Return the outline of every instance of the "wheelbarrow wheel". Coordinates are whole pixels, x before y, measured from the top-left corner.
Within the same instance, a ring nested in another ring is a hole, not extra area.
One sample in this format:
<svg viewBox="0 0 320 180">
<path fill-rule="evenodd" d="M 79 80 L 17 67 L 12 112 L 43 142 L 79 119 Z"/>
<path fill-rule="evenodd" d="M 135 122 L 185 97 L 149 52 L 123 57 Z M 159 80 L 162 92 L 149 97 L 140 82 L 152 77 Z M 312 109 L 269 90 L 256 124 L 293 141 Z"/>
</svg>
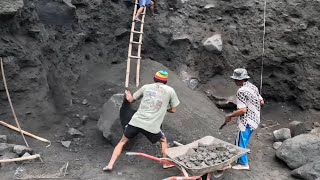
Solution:
<svg viewBox="0 0 320 180">
<path fill-rule="evenodd" d="M 212 176 L 215 180 L 216 179 L 220 178 L 223 174 L 225 170 L 216 170 L 218 171 L 214 171 L 212 174 Z"/>
<path fill-rule="evenodd" d="M 201 176 L 202 180 L 207 180 L 207 178 L 208 174 L 204 174 L 206 175 Z"/>
</svg>

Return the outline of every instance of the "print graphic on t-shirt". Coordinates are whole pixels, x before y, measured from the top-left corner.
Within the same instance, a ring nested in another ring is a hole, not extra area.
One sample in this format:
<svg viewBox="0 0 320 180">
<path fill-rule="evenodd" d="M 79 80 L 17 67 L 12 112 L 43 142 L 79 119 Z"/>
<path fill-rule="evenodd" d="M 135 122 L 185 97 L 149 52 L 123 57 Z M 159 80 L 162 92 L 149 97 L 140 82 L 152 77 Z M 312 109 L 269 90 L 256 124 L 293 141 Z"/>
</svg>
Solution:
<svg viewBox="0 0 320 180">
<path fill-rule="evenodd" d="M 159 91 L 147 90 L 144 95 L 144 100 L 141 104 L 141 109 L 148 111 L 157 112 L 161 109 L 163 102 L 163 95 Z"/>
</svg>

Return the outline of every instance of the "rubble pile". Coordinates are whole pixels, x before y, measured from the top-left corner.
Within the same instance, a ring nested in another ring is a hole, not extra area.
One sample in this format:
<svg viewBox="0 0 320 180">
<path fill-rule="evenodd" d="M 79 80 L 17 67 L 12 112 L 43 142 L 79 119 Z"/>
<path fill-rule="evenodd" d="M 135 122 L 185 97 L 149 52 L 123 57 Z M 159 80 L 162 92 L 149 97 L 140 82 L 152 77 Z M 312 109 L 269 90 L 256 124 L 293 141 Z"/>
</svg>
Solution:
<svg viewBox="0 0 320 180">
<path fill-rule="evenodd" d="M 232 146 L 228 145 L 219 144 L 205 145 L 201 145 L 199 142 L 199 146 L 197 148 L 189 149 L 187 153 L 184 155 L 176 158 L 176 160 L 180 162 L 182 164 L 191 169 L 198 168 L 203 168 L 216 165 L 226 161 L 230 159 L 237 154 L 238 150 Z"/>
</svg>

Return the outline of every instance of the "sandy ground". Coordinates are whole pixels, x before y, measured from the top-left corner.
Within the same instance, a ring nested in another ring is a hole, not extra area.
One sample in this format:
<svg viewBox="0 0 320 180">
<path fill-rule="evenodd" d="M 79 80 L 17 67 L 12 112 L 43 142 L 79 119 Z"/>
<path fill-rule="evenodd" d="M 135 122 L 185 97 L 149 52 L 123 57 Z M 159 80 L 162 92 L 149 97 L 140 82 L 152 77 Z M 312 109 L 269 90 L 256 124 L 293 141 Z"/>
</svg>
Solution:
<svg viewBox="0 0 320 180">
<path fill-rule="evenodd" d="M 167 170 L 162 169 L 160 164 L 144 159 L 136 157 L 121 156 L 115 166 L 114 170 L 110 173 L 106 173 L 101 170 L 106 164 L 111 155 L 113 148 L 102 136 L 102 134 L 97 130 L 96 121 L 90 120 L 86 125 L 79 128 L 85 133 L 85 138 L 74 139 L 70 147 L 66 148 L 61 145 L 60 141 L 71 139 L 65 134 L 68 128 L 66 124 L 73 124 L 72 120 L 67 120 L 60 123 L 34 133 L 49 139 L 53 142 L 50 148 L 45 148 L 46 144 L 32 139 L 28 138 L 30 145 L 35 151 L 40 153 L 44 162 L 69 162 L 69 167 L 65 179 L 157 179 L 161 179 L 179 174 L 178 170 L 174 168 Z M 272 136 L 272 131 L 286 125 L 291 119 L 299 118 L 298 114 L 303 117 L 303 112 L 300 112 L 293 107 L 289 107 L 284 104 L 271 103 L 264 106 L 263 113 L 264 123 L 268 126 L 273 124 L 277 121 L 282 125 L 271 128 L 264 128 L 256 130 L 254 134 L 250 145 L 251 153 L 249 156 L 250 159 L 251 171 L 243 171 L 227 170 L 222 179 L 293 179 L 290 175 L 290 170 L 281 162 L 275 158 L 275 150 L 271 148 L 273 143 Z M 160 156 L 159 145 L 150 145 L 145 149 L 141 149 L 138 142 L 131 151 L 143 152 L 151 155 Z M 0 170 L 3 179 L 12 179 L 15 170 L 19 165 L 14 163 L 3 166 Z M 9 135 L 9 143 L 22 144 L 22 139 L 18 133 L 13 132 L 0 126 L 1 134 Z M 219 135 L 224 134 L 224 129 L 220 132 L 212 132 L 212 136 Z M 232 143 L 234 139 L 224 139 Z M 171 144 L 174 139 L 168 139 Z M 306 123 L 310 125 L 311 121 Z M 234 128 L 233 126 L 225 128 Z"/>
</svg>

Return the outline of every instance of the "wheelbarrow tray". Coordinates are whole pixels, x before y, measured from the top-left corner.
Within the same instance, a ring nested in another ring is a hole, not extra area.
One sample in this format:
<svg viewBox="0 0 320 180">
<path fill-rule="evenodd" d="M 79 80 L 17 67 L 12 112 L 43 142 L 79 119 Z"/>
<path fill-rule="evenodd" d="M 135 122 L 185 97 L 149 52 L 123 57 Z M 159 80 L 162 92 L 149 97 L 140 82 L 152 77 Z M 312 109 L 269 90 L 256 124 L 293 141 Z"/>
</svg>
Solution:
<svg viewBox="0 0 320 180">
<path fill-rule="evenodd" d="M 235 161 L 244 154 L 250 151 L 248 149 L 244 149 L 224 141 L 214 137 L 211 136 L 207 136 L 188 144 L 176 147 L 168 148 L 167 153 L 166 153 L 169 158 L 172 159 L 173 162 L 182 167 L 187 171 L 189 175 L 195 176 L 199 176 L 212 172 L 219 170 Z M 206 167 L 202 168 L 189 168 L 187 167 L 183 164 L 176 160 L 177 157 L 185 155 L 190 148 L 197 148 L 199 142 L 203 144 L 208 145 L 217 144 L 215 145 L 221 144 L 231 146 L 237 149 L 237 154 L 232 157 L 229 159 L 221 163 Z"/>
</svg>

